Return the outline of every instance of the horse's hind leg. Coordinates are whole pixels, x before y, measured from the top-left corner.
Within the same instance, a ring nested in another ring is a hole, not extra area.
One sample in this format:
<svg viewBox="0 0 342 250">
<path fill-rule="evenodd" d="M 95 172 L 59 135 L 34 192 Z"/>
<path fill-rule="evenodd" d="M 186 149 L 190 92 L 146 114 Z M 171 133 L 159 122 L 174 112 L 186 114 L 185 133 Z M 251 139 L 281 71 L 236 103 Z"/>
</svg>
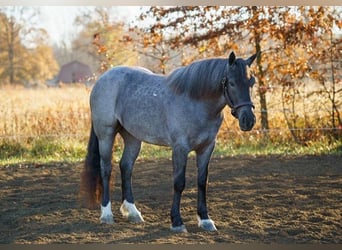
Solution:
<svg viewBox="0 0 342 250">
<path fill-rule="evenodd" d="M 115 132 L 115 129 L 112 127 L 107 127 L 103 126 L 101 129 L 101 133 L 98 133 L 99 142 L 100 162 L 101 170 L 102 188 L 103 188 L 102 192 L 101 213 L 101 218 L 100 216 L 101 223 L 111 224 L 114 222 L 111 208 L 110 195 L 110 182 L 112 167 L 111 161 L 112 159 L 112 150 Z"/>
<path fill-rule="evenodd" d="M 123 136 L 125 146 L 124 147 L 124 151 L 122 157 L 120 161 L 120 166 L 122 185 L 122 205 L 120 209 L 123 216 L 128 218 L 128 220 L 132 222 L 139 223 L 144 221 L 140 213 L 136 207 L 134 203 L 134 199 L 132 189 L 132 173 L 134 164 L 137 157 L 140 151 L 141 147 L 141 141 L 130 135 L 127 131 L 123 130 L 119 132 Z"/>
</svg>

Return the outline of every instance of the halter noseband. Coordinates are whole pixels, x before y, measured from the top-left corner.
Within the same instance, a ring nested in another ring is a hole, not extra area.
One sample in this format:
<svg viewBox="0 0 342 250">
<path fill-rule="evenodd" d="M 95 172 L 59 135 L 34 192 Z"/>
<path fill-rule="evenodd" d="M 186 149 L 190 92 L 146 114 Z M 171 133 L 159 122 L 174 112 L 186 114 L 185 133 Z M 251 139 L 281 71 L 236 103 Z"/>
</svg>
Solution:
<svg viewBox="0 0 342 250">
<path fill-rule="evenodd" d="M 230 96 L 228 89 L 228 78 L 225 76 L 224 76 L 221 82 L 223 87 L 224 96 L 228 105 L 231 109 L 231 114 L 235 117 L 237 118 L 237 113 L 238 109 L 244 106 L 250 106 L 253 108 L 255 108 L 254 104 L 250 101 L 246 102 L 242 102 L 235 105 L 234 104 Z"/>
</svg>

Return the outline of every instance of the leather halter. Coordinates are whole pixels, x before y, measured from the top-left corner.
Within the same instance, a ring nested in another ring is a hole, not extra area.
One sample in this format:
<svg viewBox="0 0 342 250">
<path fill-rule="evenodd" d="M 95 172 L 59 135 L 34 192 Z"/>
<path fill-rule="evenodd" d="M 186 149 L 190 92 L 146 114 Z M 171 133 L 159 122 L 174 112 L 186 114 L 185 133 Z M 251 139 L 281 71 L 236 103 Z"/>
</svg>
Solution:
<svg viewBox="0 0 342 250">
<path fill-rule="evenodd" d="M 241 102 L 237 104 L 234 104 L 230 96 L 228 86 L 228 80 L 226 76 L 224 76 L 221 82 L 223 87 L 224 96 L 228 105 L 231 109 L 231 113 L 234 117 L 238 118 L 238 112 L 237 114 L 238 109 L 244 106 L 250 106 L 254 109 L 255 108 L 254 104 L 250 101 L 246 102 Z"/>
</svg>

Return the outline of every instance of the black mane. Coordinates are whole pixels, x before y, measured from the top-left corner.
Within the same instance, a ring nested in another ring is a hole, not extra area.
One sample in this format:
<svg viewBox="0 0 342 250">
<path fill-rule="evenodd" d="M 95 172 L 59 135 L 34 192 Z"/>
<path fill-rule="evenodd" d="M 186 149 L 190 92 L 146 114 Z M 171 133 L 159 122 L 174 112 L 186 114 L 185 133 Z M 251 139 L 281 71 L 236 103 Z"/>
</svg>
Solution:
<svg viewBox="0 0 342 250">
<path fill-rule="evenodd" d="M 222 93 L 222 88 L 221 83 L 223 78 L 227 73 L 227 69 L 228 59 L 217 58 L 215 59 L 208 59 L 197 61 L 187 66 L 179 68 L 175 70 L 168 76 L 166 80 L 169 85 L 173 91 L 177 94 L 187 93 L 190 97 L 195 99 L 204 98 L 214 98 Z"/>
</svg>

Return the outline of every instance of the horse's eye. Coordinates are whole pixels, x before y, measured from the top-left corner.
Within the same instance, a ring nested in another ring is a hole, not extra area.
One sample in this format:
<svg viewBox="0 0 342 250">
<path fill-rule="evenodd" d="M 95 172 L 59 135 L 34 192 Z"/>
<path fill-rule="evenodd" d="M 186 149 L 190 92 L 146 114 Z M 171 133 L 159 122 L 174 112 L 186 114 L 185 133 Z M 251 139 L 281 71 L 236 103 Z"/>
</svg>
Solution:
<svg viewBox="0 0 342 250">
<path fill-rule="evenodd" d="M 236 85 L 234 81 L 230 81 L 229 84 L 231 87 L 235 87 L 235 85 Z"/>
</svg>

